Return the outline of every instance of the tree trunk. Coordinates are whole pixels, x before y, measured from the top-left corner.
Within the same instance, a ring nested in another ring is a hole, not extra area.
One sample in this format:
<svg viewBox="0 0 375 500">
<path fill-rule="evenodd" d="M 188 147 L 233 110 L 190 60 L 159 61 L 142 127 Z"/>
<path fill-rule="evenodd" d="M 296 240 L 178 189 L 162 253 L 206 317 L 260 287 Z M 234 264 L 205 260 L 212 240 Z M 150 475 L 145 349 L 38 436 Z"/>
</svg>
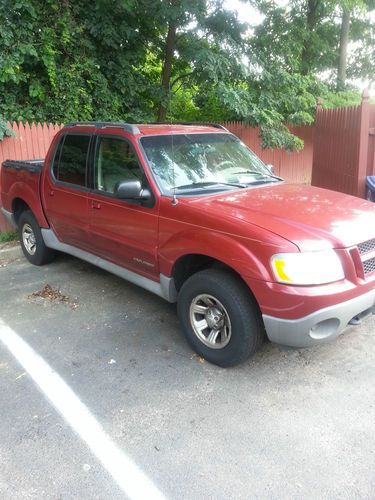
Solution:
<svg viewBox="0 0 375 500">
<path fill-rule="evenodd" d="M 320 6 L 320 0 L 307 0 L 307 6 L 306 23 L 309 33 L 309 34 L 314 31 L 318 22 L 318 10 Z M 301 57 L 301 74 L 306 75 L 313 69 L 311 66 L 312 61 L 311 60 L 313 56 L 311 53 L 310 35 L 304 41 Z"/>
<path fill-rule="evenodd" d="M 170 84 L 172 65 L 176 34 L 176 26 L 170 23 L 168 30 L 166 45 L 165 55 L 162 72 L 162 79 L 161 83 L 163 95 L 163 100 L 159 106 L 158 117 L 158 122 L 162 122 L 166 121 L 167 107 L 165 104 L 166 97 L 169 99 L 170 88 Z"/>
<path fill-rule="evenodd" d="M 340 41 L 339 50 L 339 58 L 337 78 L 337 90 L 339 91 L 345 89 L 346 78 L 347 64 L 347 50 L 349 41 L 350 19 L 350 12 L 344 8 L 343 11 L 341 23 Z"/>
</svg>

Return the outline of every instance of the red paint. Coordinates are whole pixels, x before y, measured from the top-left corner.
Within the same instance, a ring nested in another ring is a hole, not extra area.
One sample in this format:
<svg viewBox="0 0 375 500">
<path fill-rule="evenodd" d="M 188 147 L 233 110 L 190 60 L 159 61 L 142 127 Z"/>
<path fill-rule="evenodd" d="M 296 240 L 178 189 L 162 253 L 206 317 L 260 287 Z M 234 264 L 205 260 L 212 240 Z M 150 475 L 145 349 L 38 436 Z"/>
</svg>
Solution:
<svg viewBox="0 0 375 500">
<path fill-rule="evenodd" d="M 365 278 L 358 271 L 358 259 L 353 258 L 353 249 L 357 244 L 375 237 L 375 204 L 353 197 L 322 189 L 284 183 L 254 187 L 208 196 L 180 197 L 174 206 L 171 197 L 161 196 L 143 157 L 137 141 L 140 135 L 180 133 L 219 132 L 217 128 L 197 126 L 141 125 L 139 135 L 132 135 L 119 128 L 96 129 L 80 126 L 80 132 L 123 136 L 130 140 L 139 156 L 155 198 L 154 207 L 147 208 L 90 191 L 79 190 L 56 184 L 51 177 L 49 169 L 60 131 L 56 136 L 47 155 L 40 180 L 42 188 L 39 196 L 38 175 L 6 169 L 2 171 L 2 200 L 5 208 L 11 212 L 14 198 L 19 197 L 29 204 L 42 227 L 52 226 L 61 241 L 88 250 L 117 264 L 157 281 L 160 273 L 171 276 L 178 259 L 189 254 L 199 254 L 211 257 L 227 265 L 239 274 L 253 293 L 263 313 L 283 318 L 298 318 L 328 306 L 353 298 L 374 288 L 375 272 Z M 271 255 L 282 252 L 314 251 L 335 248 L 344 267 L 345 279 L 332 284 L 304 287 L 282 285 L 275 282 L 270 265 Z"/>
</svg>

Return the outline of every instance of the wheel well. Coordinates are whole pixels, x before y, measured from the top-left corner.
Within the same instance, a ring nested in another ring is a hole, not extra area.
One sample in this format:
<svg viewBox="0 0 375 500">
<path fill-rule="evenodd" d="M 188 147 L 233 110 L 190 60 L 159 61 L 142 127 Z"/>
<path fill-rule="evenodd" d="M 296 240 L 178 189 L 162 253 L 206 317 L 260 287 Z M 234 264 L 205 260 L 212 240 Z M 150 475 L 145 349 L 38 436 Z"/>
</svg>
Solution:
<svg viewBox="0 0 375 500">
<path fill-rule="evenodd" d="M 257 300 L 249 286 L 238 272 L 223 262 L 208 256 L 200 254 L 189 254 L 178 259 L 174 265 L 172 276 L 174 279 L 176 289 L 178 293 L 185 281 L 194 274 L 203 270 L 213 268 L 225 270 L 229 272 L 233 275 L 245 286 L 249 293 L 249 299 L 253 301 L 258 310 L 262 323 L 261 311 Z"/>
<path fill-rule="evenodd" d="M 18 222 L 21 215 L 24 211 L 30 210 L 30 208 L 22 199 L 18 198 L 16 198 L 15 200 L 14 198 L 12 205 L 12 209 L 14 217 L 14 220 L 18 226 Z"/>
<path fill-rule="evenodd" d="M 218 260 L 208 256 L 200 254 L 189 254 L 182 257 L 174 264 L 172 276 L 174 278 L 176 290 L 179 291 L 186 280 L 194 274 L 205 269 L 214 268 L 225 269 L 236 275 L 243 281 L 242 277 L 235 271 L 224 263 Z"/>
</svg>

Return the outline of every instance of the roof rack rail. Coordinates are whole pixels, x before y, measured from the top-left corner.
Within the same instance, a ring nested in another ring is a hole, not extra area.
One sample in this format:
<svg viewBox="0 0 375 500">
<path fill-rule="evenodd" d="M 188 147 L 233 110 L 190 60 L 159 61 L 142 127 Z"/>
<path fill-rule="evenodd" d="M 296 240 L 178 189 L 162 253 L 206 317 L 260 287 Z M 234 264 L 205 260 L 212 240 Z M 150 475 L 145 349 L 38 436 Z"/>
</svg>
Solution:
<svg viewBox="0 0 375 500">
<path fill-rule="evenodd" d="M 140 133 L 139 129 L 136 125 L 123 122 L 112 122 L 90 121 L 79 121 L 75 122 L 72 122 L 65 125 L 64 128 L 70 128 L 76 126 L 91 126 L 97 128 L 109 128 L 111 127 L 122 128 L 126 131 L 132 134 L 138 134 Z"/>
<path fill-rule="evenodd" d="M 227 131 L 228 133 L 228 129 L 221 124 L 217 123 L 203 122 L 157 122 L 154 124 L 173 125 L 186 125 L 205 126 L 209 126 Z"/>
</svg>

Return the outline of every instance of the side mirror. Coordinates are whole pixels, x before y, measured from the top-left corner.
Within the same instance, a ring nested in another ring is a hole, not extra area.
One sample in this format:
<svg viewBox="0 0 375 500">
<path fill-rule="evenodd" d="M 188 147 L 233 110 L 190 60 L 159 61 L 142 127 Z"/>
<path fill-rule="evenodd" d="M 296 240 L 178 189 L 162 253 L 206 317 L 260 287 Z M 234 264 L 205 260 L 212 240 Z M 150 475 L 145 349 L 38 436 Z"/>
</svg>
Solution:
<svg viewBox="0 0 375 500">
<path fill-rule="evenodd" d="M 267 164 L 266 166 L 269 170 L 271 173 L 272 174 L 274 174 L 274 166 L 271 164 Z"/>
<path fill-rule="evenodd" d="M 117 199 L 132 200 L 147 201 L 151 199 L 152 196 L 150 191 L 147 189 L 143 189 L 140 180 L 123 180 L 125 181 L 120 181 L 116 184 L 114 192 Z"/>
</svg>

